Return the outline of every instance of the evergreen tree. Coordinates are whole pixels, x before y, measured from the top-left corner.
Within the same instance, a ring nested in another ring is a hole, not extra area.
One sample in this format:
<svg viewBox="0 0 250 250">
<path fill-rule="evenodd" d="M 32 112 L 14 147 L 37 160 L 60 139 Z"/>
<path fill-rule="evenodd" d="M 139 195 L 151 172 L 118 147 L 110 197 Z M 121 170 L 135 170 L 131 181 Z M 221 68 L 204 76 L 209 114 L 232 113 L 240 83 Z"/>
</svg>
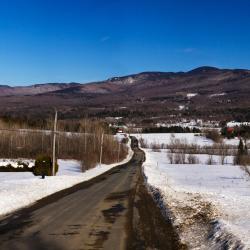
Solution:
<svg viewBox="0 0 250 250">
<path fill-rule="evenodd" d="M 246 141 L 245 139 L 245 144 L 244 151 L 245 155 L 248 155 L 248 150 Z"/>
<path fill-rule="evenodd" d="M 244 147 L 244 145 L 242 140 L 241 138 L 239 143 L 238 150 L 238 155 L 243 155 L 245 150 Z"/>
<path fill-rule="evenodd" d="M 235 164 L 243 165 L 247 164 L 244 162 L 246 161 L 246 157 L 248 154 L 248 149 L 246 144 L 246 140 L 244 143 L 242 139 L 241 138 L 239 144 L 238 148 L 238 152 L 235 158 Z"/>
</svg>

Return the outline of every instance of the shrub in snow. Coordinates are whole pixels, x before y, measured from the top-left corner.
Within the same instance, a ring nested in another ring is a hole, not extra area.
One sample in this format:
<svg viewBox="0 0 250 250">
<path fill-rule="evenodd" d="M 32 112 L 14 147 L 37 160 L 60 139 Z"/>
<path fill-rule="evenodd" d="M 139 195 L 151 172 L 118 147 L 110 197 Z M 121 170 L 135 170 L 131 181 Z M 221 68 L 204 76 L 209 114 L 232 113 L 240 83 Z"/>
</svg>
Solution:
<svg viewBox="0 0 250 250">
<path fill-rule="evenodd" d="M 83 155 L 83 160 L 81 162 L 81 166 L 82 172 L 84 172 L 89 169 L 94 168 L 97 164 L 99 160 L 99 158 L 97 154 L 91 153 L 93 154 L 89 153 L 91 154 L 85 155 L 87 156 Z"/>
<path fill-rule="evenodd" d="M 151 146 L 153 152 L 161 152 L 161 145 L 156 143 L 153 143 Z"/>
<path fill-rule="evenodd" d="M 179 152 L 181 153 L 176 153 L 174 156 L 174 163 L 177 164 L 185 164 L 186 154 L 183 152 Z"/>
<path fill-rule="evenodd" d="M 170 164 L 174 164 L 174 154 L 172 153 L 168 153 L 167 156 Z"/>
<path fill-rule="evenodd" d="M 197 158 L 195 155 L 189 154 L 187 158 L 189 164 L 198 164 L 199 162 L 198 156 Z"/>
<path fill-rule="evenodd" d="M 142 148 L 148 148 L 149 146 L 146 140 L 142 138 L 139 138 L 139 143 Z"/>
<path fill-rule="evenodd" d="M 213 155 L 210 154 L 208 157 L 207 161 L 206 162 L 207 165 L 213 165 L 214 163 L 213 159 Z"/>
<path fill-rule="evenodd" d="M 221 142 L 221 138 L 222 140 L 220 133 L 216 130 L 205 130 L 205 134 L 206 138 L 210 139 L 217 143 Z"/>
<path fill-rule="evenodd" d="M 33 171 L 34 175 L 43 175 L 50 176 L 52 175 L 52 171 L 53 167 L 52 164 L 52 160 L 50 156 L 45 155 L 42 155 L 38 156 L 35 162 L 35 167 L 34 165 Z M 56 162 L 55 170 L 56 174 L 58 170 L 58 165 Z"/>
<path fill-rule="evenodd" d="M 250 164 L 250 156 L 248 155 L 237 155 L 236 157 L 235 155 L 234 164 L 236 165 L 249 166 Z"/>
<path fill-rule="evenodd" d="M 247 146 L 245 141 L 244 143 L 242 139 L 240 139 L 239 146 L 238 145 L 238 150 L 237 154 L 234 159 L 234 164 L 237 165 L 241 165 L 245 166 L 250 165 L 250 156 L 248 155 L 248 151 Z"/>
<path fill-rule="evenodd" d="M 240 123 L 236 126 L 236 122 L 235 125 L 235 126 L 229 127 L 230 128 L 232 128 L 232 130 L 227 127 L 228 126 L 223 127 L 221 131 L 221 134 L 229 139 L 232 138 L 238 137 L 238 136 L 246 138 L 250 138 L 250 126 L 248 125 L 240 125 Z"/>
<path fill-rule="evenodd" d="M 220 156 L 220 161 L 221 165 L 224 165 L 225 163 L 226 156 L 229 155 L 229 148 L 226 144 L 222 142 L 223 143 L 219 143 L 218 146 L 218 152 Z"/>
</svg>

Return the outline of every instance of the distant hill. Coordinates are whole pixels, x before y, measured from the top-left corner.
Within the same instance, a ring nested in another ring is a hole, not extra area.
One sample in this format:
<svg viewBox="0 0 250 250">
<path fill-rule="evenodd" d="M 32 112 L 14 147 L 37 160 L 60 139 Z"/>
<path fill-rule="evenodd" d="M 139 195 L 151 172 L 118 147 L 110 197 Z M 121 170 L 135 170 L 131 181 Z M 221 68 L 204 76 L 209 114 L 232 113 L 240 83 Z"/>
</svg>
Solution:
<svg viewBox="0 0 250 250">
<path fill-rule="evenodd" d="M 186 72 L 144 72 L 127 76 L 120 77 L 116 77 L 103 81 L 84 84 L 76 83 L 50 83 L 21 87 L 0 86 L 0 114 L 16 114 L 20 113 L 47 115 L 49 111 L 56 107 L 60 109 L 62 114 L 66 117 L 75 117 L 83 115 L 87 113 L 94 116 L 108 116 L 119 115 L 144 118 L 149 117 L 159 117 L 163 118 L 175 115 L 192 116 L 221 119 L 234 117 L 250 119 L 250 71 L 242 69 L 231 70 L 227 69 L 220 69 L 212 67 L 202 67 Z"/>
</svg>

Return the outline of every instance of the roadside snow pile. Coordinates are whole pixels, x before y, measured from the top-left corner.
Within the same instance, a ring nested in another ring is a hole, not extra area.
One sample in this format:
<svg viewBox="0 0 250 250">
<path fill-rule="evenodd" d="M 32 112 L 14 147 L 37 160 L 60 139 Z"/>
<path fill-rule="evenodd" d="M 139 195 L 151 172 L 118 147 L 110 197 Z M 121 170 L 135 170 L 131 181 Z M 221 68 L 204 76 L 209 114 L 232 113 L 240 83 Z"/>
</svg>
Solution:
<svg viewBox="0 0 250 250">
<path fill-rule="evenodd" d="M 83 173 L 81 170 L 80 162 L 72 160 L 59 160 L 59 170 L 57 176 L 46 177 L 45 180 L 38 176 L 34 176 L 31 172 L 0 172 L 0 215 L 2 216 L 29 205 L 39 200 L 40 199 L 59 191 L 70 187 L 81 182 L 89 180 L 105 172 L 118 165 L 127 163 L 133 156 L 133 152 L 129 144 L 129 151 L 127 157 L 121 162 L 113 164 L 107 165 L 103 164 L 87 171 Z"/>
<path fill-rule="evenodd" d="M 191 246 L 196 247 L 197 242 L 201 244 L 200 240 L 193 241 L 193 230 L 196 229 L 199 236 L 201 237 L 199 229 L 190 226 L 195 223 L 195 216 L 205 214 L 209 217 L 203 223 L 210 223 L 213 219 L 217 228 L 209 228 L 213 231 L 214 239 L 208 244 L 213 244 L 222 237 L 223 233 L 226 241 L 229 234 L 233 235 L 243 243 L 246 247 L 250 247 L 250 179 L 242 169 L 237 166 L 209 165 L 182 165 L 166 164 L 166 156 L 161 153 L 153 152 L 150 150 L 146 150 L 146 161 L 144 164 L 144 172 L 147 178 L 147 182 L 154 187 L 160 190 L 164 196 L 167 205 L 170 209 L 173 215 L 174 224 L 179 228 L 184 241 L 188 242 L 192 239 Z M 236 239 L 232 244 L 239 243 Z M 209 246 L 204 243 L 204 249 Z"/>
<path fill-rule="evenodd" d="M 145 177 L 151 191 L 158 193 L 163 197 L 156 202 L 163 202 L 167 212 L 178 232 L 183 243 L 187 244 L 190 249 L 250 249 L 250 178 L 248 174 L 238 166 L 227 165 L 183 164 L 168 164 L 167 153 L 163 150 L 160 152 L 154 152 L 150 149 L 144 149 L 146 156 L 146 160 L 143 165 Z M 149 135 L 145 135 L 147 139 Z"/>
</svg>

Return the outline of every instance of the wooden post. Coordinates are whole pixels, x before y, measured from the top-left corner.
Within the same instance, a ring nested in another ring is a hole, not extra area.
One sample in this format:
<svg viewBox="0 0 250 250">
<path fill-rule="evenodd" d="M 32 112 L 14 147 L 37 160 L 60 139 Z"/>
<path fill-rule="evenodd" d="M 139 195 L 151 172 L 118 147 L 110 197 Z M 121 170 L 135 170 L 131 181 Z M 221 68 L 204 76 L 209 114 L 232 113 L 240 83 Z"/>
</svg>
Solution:
<svg viewBox="0 0 250 250">
<path fill-rule="evenodd" d="M 54 177 L 55 173 L 56 159 L 56 138 L 57 122 L 57 110 L 55 110 L 55 117 L 54 124 L 53 139 L 53 155 L 52 163 L 53 165 L 52 174 Z"/>
<path fill-rule="evenodd" d="M 100 155 L 100 159 L 99 164 L 101 167 L 102 159 L 103 147 L 103 143 L 104 135 L 103 132 L 101 138 L 101 142 Z"/>
</svg>

